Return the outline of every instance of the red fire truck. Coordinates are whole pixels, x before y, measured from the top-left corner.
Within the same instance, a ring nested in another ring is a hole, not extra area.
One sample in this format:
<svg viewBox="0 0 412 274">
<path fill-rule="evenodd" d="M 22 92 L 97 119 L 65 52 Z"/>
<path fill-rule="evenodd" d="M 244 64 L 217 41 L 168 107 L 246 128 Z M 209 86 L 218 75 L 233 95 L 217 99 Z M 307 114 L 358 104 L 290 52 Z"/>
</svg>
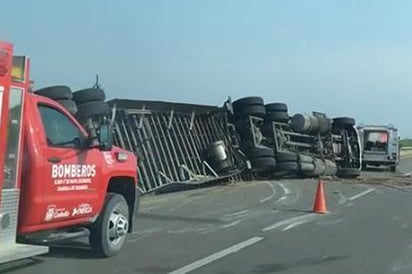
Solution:
<svg viewBox="0 0 412 274">
<path fill-rule="evenodd" d="M 29 74 L 29 58 L 25 56 L 13 56 L 13 44 L 0 41 L 0 168 L 4 172 L 0 172 L 0 264 L 45 253 L 51 244 L 68 239 L 88 237 L 92 251 L 106 257 L 113 256 L 119 252 L 124 244 L 126 235 L 132 231 L 135 218 L 138 208 L 140 192 L 137 183 L 137 157 L 133 154 L 114 146 L 110 128 L 110 119 L 100 123 L 92 130 L 83 123 L 66 107 L 51 98 L 32 92 Z"/>
</svg>

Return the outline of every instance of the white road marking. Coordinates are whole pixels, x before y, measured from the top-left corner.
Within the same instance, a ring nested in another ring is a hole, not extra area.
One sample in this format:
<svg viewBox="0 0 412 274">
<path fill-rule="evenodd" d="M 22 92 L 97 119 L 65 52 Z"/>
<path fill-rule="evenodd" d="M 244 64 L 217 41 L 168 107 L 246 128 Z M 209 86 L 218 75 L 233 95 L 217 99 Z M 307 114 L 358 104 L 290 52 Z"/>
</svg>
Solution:
<svg viewBox="0 0 412 274">
<path fill-rule="evenodd" d="M 404 176 L 408 177 L 412 175 L 412 172 L 407 172 L 409 173 L 404 173 Z"/>
<path fill-rule="evenodd" d="M 291 193 L 291 191 L 281 183 L 280 182 L 276 183 L 282 188 L 285 195 L 287 195 Z"/>
<path fill-rule="evenodd" d="M 376 190 L 373 188 L 371 188 L 358 194 L 348 198 L 348 200 L 352 201 L 359 198 L 372 192 Z"/>
<path fill-rule="evenodd" d="M 262 237 L 253 237 L 248 240 L 232 246 L 228 248 L 215 253 L 208 256 L 185 266 L 175 270 L 169 273 L 170 274 L 181 274 L 188 273 L 199 268 L 224 257 L 233 253 L 235 253 L 262 240 L 265 239 Z"/>
<path fill-rule="evenodd" d="M 269 182 L 262 182 L 270 186 L 271 190 L 272 190 L 272 194 L 269 196 L 265 198 L 260 200 L 260 203 L 263 203 L 270 200 L 275 196 L 276 192 L 276 190 L 274 186 Z"/>
<path fill-rule="evenodd" d="M 224 228 L 228 228 L 236 225 L 240 223 L 242 220 L 238 220 L 233 222 L 222 226 Z"/>
<path fill-rule="evenodd" d="M 261 231 L 263 232 L 271 230 L 284 226 L 290 226 L 288 229 L 295 227 L 292 225 L 300 225 L 302 221 L 304 223 L 305 223 L 311 220 L 317 216 L 318 215 L 313 213 L 311 214 L 303 215 L 290 218 L 276 223 L 262 229 Z"/>
<path fill-rule="evenodd" d="M 234 212 L 236 213 L 225 214 L 222 219 L 222 220 L 227 221 L 233 220 L 248 216 L 250 213 L 250 211 L 248 210 L 242 210 L 244 211 Z"/>
</svg>

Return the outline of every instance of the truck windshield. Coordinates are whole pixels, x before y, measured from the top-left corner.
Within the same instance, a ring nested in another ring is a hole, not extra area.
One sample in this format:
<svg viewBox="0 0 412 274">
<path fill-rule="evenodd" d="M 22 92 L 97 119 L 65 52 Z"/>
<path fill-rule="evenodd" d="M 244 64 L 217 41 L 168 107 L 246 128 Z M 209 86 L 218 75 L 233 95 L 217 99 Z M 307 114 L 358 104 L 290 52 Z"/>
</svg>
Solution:
<svg viewBox="0 0 412 274">
<path fill-rule="evenodd" d="M 370 151 L 386 151 L 388 146 L 388 133 L 385 131 L 366 131 L 365 134 L 365 150 Z"/>
</svg>

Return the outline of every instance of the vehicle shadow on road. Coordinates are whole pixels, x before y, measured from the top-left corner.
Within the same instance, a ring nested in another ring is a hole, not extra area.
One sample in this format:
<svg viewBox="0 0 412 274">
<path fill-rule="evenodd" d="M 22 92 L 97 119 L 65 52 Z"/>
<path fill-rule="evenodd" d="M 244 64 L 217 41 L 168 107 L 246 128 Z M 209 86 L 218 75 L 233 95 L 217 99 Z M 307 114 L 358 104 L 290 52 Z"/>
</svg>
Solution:
<svg viewBox="0 0 412 274">
<path fill-rule="evenodd" d="M 49 250 L 49 251 L 50 252 L 42 257 L 57 258 L 63 258 L 84 259 L 95 259 L 100 258 L 95 254 L 93 254 L 93 253 L 88 245 L 79 243 L 68 243 L 67 245 L 51 246 Z"/>
<path fill-rule="evenodd" d="M 13 262 L 7 263 L 3 265 L 0 265 L 0 274 L 4 274 L 8 273 L 17 272 L 17 271 L 22 269 L 27 268 L 43 263 L 43 261 L 39 259 L 35 258 L 31 258 L 29 259 L 25 259 Z"/>
</svg>

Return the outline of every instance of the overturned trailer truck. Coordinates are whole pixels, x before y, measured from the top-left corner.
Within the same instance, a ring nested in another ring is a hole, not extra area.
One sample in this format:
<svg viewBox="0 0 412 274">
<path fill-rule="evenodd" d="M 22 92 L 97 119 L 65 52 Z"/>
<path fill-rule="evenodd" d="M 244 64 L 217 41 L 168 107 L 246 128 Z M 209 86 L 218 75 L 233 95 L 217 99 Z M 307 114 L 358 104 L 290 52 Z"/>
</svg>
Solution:
<svg viewBox="0 0 412 274">
<path fill-rule="evenodd" d="M 274 176 L 297 175 L 308 177 L 324 176 L 355 177 L 360 176 L 361 158 L 360 141 L 354 118 L 342 117 L 331 119 L 324 113 L 314 112 L 310 114 L 301 114 L 289 115 L 287 105 L 283 103 L 270 103 L 265 105 L 263 99 L 259 97 L 246 97 L 233 102 L 231 121 L 236 125 L 237 131 L 240 135 L 241 147 L 246 153 L 257 170 L 261 171 L 263 165 L 266 172 L 273 172 Z"/>
<path fill-rule="evenodd" d="M 328 176 L 355 177 L 360 175 L 360 142 L 354 119 L 345 117 L 332 119 L 321 113 L 311 115 L 297 114 L 289 116 L 286 104 L 280 103 L 265 104 L 261 97 L 245 97 L 232 102 L 230 98 L 220 107 L 167 102 L 113 99 L 107 103 L 116 111 L 113 127 L 115 144 L 136 153 L 140 159 L 138 168 L 140 176 L 142 191 L 145 193 L 177 185 L 185 185 L 190 186 L 225 180 L 244 180 L 263 176 L 268 177 L 300 176 L 307 177 Z"/>
</svg>

